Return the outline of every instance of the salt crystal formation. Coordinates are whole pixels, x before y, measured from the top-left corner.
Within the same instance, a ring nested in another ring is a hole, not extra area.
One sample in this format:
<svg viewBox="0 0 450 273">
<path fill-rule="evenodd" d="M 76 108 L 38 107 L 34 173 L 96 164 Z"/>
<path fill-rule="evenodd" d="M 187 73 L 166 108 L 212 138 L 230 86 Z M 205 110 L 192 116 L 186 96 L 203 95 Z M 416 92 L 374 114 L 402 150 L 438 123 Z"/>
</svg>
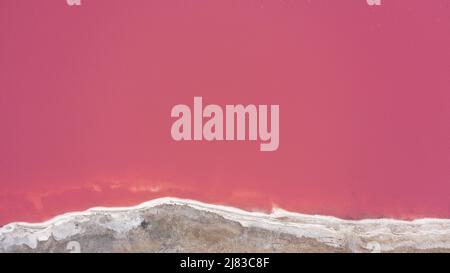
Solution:
<svg viewBox="0 0 450 273">
<path fill-rule="evenodd" d="M 411 221 L 403 221 L 388 219 L 376 219 L 352 221 L 325 216 L 305 215 L 276 209 L 270 214 L 244 211 L 236 208 L 207 204 L 195 201 L 172 198 L 160 198 L 135 207 L 123 208 L 95 208 L 82 212 L 64 214 L 41 224 L 12 223 L 0 228 L 0 252 L 450 252 L 450 219 L 422 219 Z"/>
</svg>

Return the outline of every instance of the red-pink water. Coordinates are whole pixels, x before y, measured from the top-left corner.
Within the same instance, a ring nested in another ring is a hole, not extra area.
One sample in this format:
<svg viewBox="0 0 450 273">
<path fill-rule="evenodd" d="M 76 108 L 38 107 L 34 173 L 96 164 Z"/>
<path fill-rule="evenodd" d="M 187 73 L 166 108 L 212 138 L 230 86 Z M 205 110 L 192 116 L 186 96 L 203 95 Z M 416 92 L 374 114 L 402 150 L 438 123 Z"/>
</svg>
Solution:
<svg viewBox="0 0 450 273">
<path fill-rule="evenodd" d="M 94 206 L 120 206 L 134 204 L 161 196 L 174 196 L 253 209 L 269 210 L 273 204 L 289 210 L 354 218 L 387 216 L 401 218 L 424 217 L 450 217 L 450 1 L 440 0 L 382 1 L 382 7 L 367 6 L 366 1 L 283 0 L 218 1 L 83 0 L 81 6 L 67 6 L 64 0 L 40 1 L 0 0 L 0 224 L 15 221 L 39 221 L 63 212 L 84 209 Z M 259 152 L 259 142 L 174 142 L 170 135 L 170 108 L 179 103 L 192 105 L 194 96 L 202 96 L 205 104 L 280 104 L 280 148 L 274 152 Z"/>
</svg>

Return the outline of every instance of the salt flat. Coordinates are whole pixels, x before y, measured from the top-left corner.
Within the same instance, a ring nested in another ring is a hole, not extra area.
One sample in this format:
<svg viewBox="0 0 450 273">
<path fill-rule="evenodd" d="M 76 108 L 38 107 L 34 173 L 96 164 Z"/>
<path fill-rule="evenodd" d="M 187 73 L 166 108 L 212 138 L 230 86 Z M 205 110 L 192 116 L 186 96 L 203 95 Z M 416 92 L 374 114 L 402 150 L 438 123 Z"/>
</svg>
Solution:
<svg viewBox="0 0 450 273">
<path fill-rule="evenodd" d="M 81 212 L 66 213 L 42 223 L 29 223 L 17 222 L 0 227 L 0 252 L 67 252 L 75 250 L 82 252 L 450 252 L 450 219 L 420 219 L 409 221 L 386 219 L 345 220 L 329 216 L 309 215 L 275 209 L 270 214 L 247 211 L 232 207 L 208 204 L 192 200 L 173 198 L 160 198 L 131 207 L 94 208 Z"/>
</svg>

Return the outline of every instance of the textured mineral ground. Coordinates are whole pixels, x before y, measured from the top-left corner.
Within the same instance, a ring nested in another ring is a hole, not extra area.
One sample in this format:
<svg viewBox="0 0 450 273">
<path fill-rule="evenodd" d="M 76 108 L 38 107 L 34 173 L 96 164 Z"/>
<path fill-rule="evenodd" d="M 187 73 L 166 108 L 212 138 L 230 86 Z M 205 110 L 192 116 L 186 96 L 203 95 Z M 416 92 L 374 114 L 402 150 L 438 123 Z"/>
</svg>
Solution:
<svg viewBox="0 0 450 273">
<path fill-rule="evenodd" d="M 195 201 L 172 198 L 163 198 L 150 201 L 134 207 L 124 208 L 94 208 L 83 212 L 69 213 L 54 218 L 46 222 L 37 224 L 23 223 L 11 223 L 0 228 L 0 252 L 450 252 L 450 219 L 420 219 L 412 221 L 404 221 L 389 219 L 345 220 L 327 216 L 307 215 L 276 209 L 271 213 L 250 212 L 230 207 L 207 204 Z"/>
</svg>

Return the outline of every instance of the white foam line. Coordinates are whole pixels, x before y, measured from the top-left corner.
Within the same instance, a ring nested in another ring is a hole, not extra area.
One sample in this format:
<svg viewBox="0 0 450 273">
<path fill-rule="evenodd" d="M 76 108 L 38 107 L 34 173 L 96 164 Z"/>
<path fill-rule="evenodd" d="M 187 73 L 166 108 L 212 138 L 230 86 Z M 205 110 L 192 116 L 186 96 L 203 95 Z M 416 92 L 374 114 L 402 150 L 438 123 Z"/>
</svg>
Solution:
<svg viewBox="0 0 450 273">
<path fill-rule="evenodd" d="M 436 218 L 423 218 L 412 220 L 402 220 L 389 218 L 350 220 L 343 219 L 332 216 L 320 215 L 312 215 L 292 212 L 277 208 L 273 209 L 271 213 L 256 212 L 248 211 L 229 206 L 210 204 L 194 200 L 171 197 L 163 197 L 144 202 L 136 206 L 122 207 L 94 207 L 84 211 L 74 212 L 69 212 L 62 214 L 43 222 L 38 223 L 20 222 L 14 222 L 4 225 L 0 230 L 0 235 L 5 229 L 10 231 L 12 227 L 17 226 L 28 228 L 43 228 L 60 223 L 78 216 L 87 216 L 98 213 L 105 212 L 121 212 L 132 211 L 150 208 L 162 205 L 185 205 L 197 209 L 205 211 L 214 212 L 219 214 L 228 216 L 234 219 L 244 218 L 254 220 L 263 218 L 270 221 L 280 221 L 280 217 L 287 217 L 293 219 L 286 219 L 290 221 L 295 220 L 308 220 L 315 221 L 320 220 L 328 222 L 352 224 L 425 224 L 435 223 L 437 224 L 450 223 L 450 219 Z"/>
</svg>

